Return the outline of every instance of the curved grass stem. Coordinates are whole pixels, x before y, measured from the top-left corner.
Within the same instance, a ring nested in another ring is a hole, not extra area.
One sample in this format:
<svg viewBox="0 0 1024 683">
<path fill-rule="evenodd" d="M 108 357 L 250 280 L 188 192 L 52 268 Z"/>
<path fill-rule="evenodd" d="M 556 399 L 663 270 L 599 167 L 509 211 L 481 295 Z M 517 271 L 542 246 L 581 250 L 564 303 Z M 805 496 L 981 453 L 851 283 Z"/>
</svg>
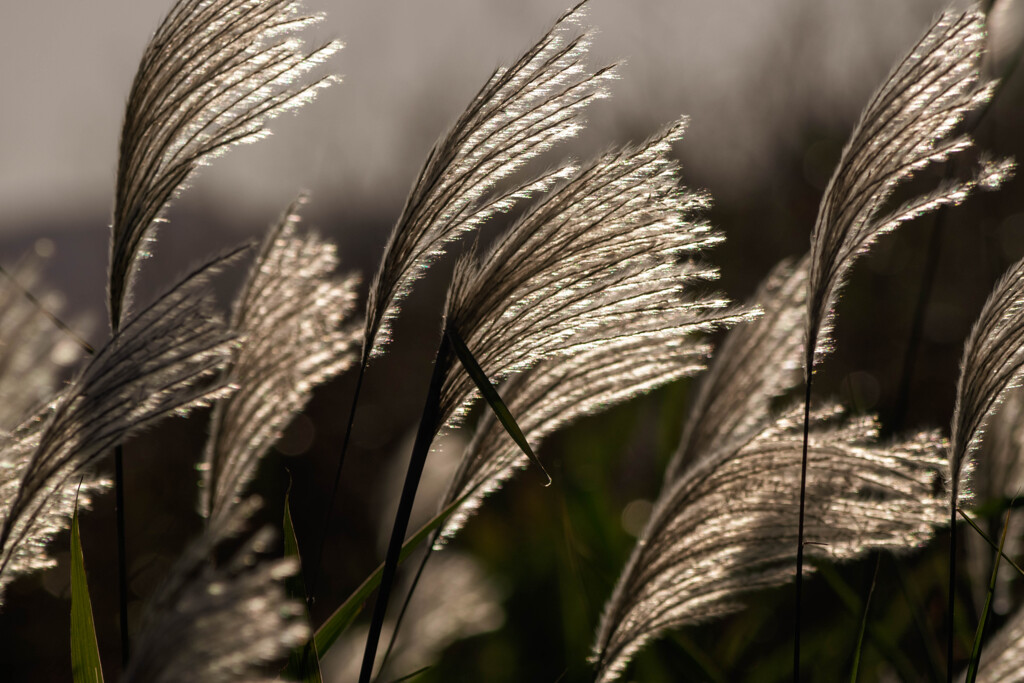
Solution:
<svg viewBox="0 0 1024 683">
<path fill-rule="evenodd" d="M 389 598 L 395 579 L 396 572 L 416 493 L 428 453 L 440 421 L 440 393 L 448 364 L 448 358 L 451 351 L 447 335 L 443 335 L 439 346 L 428 390 L 427 397 L 416 436 L 387 551 L 382 573 L 380 586 L 371 621 L 360 672 L 359 683 L 371 683 L 376 654 Z"/>
<path fill-rule="evenodd" d="M 954 660 L 955 604 L 957 533 L 956 518 L 957 512 L 956 499 L 957 491 L 954 483 L 953 495 L 951 505 L 950 528 L 949 563 L 948 604 L 947 651 L 947 683 L 953 683 L 954 677 Z"/>
<path fill-rule="evenodd" d="M 809 350 L 807 364 L 807 375 L 805 383 L 804 417 L 801 474 L 799 512 L 798 541 L 795 586 L 794 649 L 793 672 L 794 683 L 799 683 L 800 677 L 800 649 L 802 625 L 801 615 L 802 611 L 802 581 L 805 510 L 808 457 L 810 411 L 812 382 L 813 376 L 814 348 L 815 340 L 811 339 L 809 345 Z"/>
</svg>

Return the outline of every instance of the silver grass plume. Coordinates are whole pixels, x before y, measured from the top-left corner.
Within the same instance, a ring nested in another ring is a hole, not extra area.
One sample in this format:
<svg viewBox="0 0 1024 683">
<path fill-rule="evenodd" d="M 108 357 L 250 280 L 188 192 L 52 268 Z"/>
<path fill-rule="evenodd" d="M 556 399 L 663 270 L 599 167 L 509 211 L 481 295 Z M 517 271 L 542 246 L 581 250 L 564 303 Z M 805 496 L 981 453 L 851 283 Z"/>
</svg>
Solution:
<svg viewBox="0 0 1024 683">
<path fill-rule="evenodd" d="M 755 323 L 739 325 L 732 330 L 715 353 L 715 360 L 701 381 L 700 388 L 690 410 L 679 446 L 668 466 L 664 480 L 668 486 L 700 455 L 709 455 L 723 446 L 723 439 L 745 441 L 772 418 L 772 400 L 784 395 L 801 381 L 801 357 L 809 260 L 806 255 L 794 266 L 788 259 L 776 266 L 754 294 L 752 306 L 763 314 Z"/>
<path fill-rule="evenodd" d="M 0 431 L 0 514 L 6 516 L 10 504 L 17 496 L 22 477 L 33 454 L 33 444 L 37 443 L 42 419 L 31 419 L 44 402 L 52 398 L 56 391 L 60 373 L 72 359 L 77 359 L 80 349 L 42 313 L 41 308 L 25 297 L 25 289 L 37 290 L 37 300 L 53 314 L 59 311 L 59 296 L 47 290 L 38 291 L 40 270 L 38 260 L 30 259 L 9 270 L 8 276 L 0 278 L 0 421 L 0 429 L 14 432 Z M 32 521 L 25 541 L 12 550 L 9 570 L 0 573 L 0 604 L 3 587 L 17 575 L 41 570 L 53 566 L 56 561 L 46 553 L 46 547 L 52 537 L 69 526 L 76 498 L 80 507 L 88 507 L 92 496 L 108 486 L 108 481 L 91 473 L 68 482 L 51 496 Z"/>
<path fill-rule="evenodd" d="M 357 276 L 333 277 L 338 261 L 335 247 L 313 234 L 298 236 L 300 198 L 269 232 L 241 294 L 234 305 L 231 327 L 242 339 L 233 354 L 227 381 L 239 389 L 229 398 L 218 402 L 214 410 L 211 430 L 204 456 L 204 485 L 201 508 L 214 521 L 239 499 L 260 461 L 290 421 L 308 403 L 313 387 L 351 367 L 357 352 L 358 328 L 346 322 L 355 304 Z"/>
<path fill-rule="evenodd" d="M 705 621 L 741 609 L 739 598 L 748 591 L 782 585 L 793 580 L 798 532 L 797 517 L 803 438 L 803 407 L 798 405 L 739 445 L 726 437 L 727 448 L 699 458 L 663 491 L 604 612 L 592 656 L 598 667 L 598 681 L 615 681 L 637 649 L 666 630 Z M 930 431 L 889 446 L 877 446 L 877 422 L 869 416 L 840 420 L 843 411 L 833 407 L 815 413 L 809 439 L 805 538 L 809 555 L 830 561 L 855 558 L 875 549 L 906 550 L 923 545 L 946 519 L 947 495 L 935 491 L 936 478 L 946 471 L 939 434 Z"/>
<path fill-rule="evenodd" d="M 81 509 L 90 507 L 93 497 L 110 487 L 111 481 L 90 472 L 75 472 L 75 467 L 69 465 L 54 473 L 50 490 L 43 496 L 31 513 L 12 526 L 12 539 L 21 538 L 19 542 L 9 541 L 0 549 L 0 560 L 4 565 L 0 570 L 0 606 L 3 602 L 3 592 L 7 584 L 19 576 L 36 572 L 56 565 L 56 560 L 48 554 L 47 547 L 54 536 L 68 529 L 76 506 Z M 38 443 L 44 419 L 40 417 L 28 420 L 12 433 L 0 433 L 0 522 L 5 524 L 11 513 L 11 505 L 17 498 L 22 485 L 22 479 L 30 464 Z"/>
<path fill-rule="evenodd" d="M 703 370 L 710 346 L 694 340 L 689 327 L 681 326 L 661 339 L 643 338 L 609 348 L 603 347 L 587 350 L 571 358 L 546 360 L 508 381 L 501 393 L 531 446 L 537 448 L 548 435 L 582 417 L 601 412 L 655 388 Z M 490 493 L 496 490 L 518 470 L 527 467 L 529 460 L 507 434 L 490 411 L 482 417 L 475 435 L 465 452 L 440 507 L 444 508 L 465 495 L 470 495 L 444 525 L 440 538 L 446 540 L 454 536 Z"/>
<path fill-rule="evenodd" d="M 567 359 L 592 350 L 603 349 L 609 354 L 643 340 L 649 349 L 666 342 L 677 343 L 682 336 L 733 324 L 746 317 L 724 298 L 690 293 L 692 285 L 718 277 L 716 269 L 697 260 L 699 253 L 724 239 L 695 214 L 709 205 L 708 196 L 678 186 L 678 166 L 668 158 L 672 143 L 680 138 L 685 124 L 682 120 L 645 143 L 601 156 L 552 192 L 515 223 L 479 263 L 472 254 L 457 263 L 446 309 L 446 325 L 461 336 L 491 380 L 500 380 L 549 358 Z M 458 422 L 475 391 L 470 377 L 453 365 L 445 378 L 441 396 L 442 421 Z"/>
<path fill-rule="evenodd" d="M 961 475 L 974 453 L 980 447 L 985 428 L 1009 390 L 1019 385 L 1024 374 L 1024 259 L 1016 263 L 1005 273 L 989 296 L 965 344 L 952 421 L 949 459 L 953 492 L 957 492 L 961 485 Z"/>
<path fill-rule="evenodd" d="M 138 259 L 146 255 L 145 244 L 166 207 L 188 181 L 196 169 L 236 144 L 254 141 L 267 135 L 266 121 L 311 100 L 318 90 L 337 80 L 330 76 L 307 82 L 302 77 L 342 47 L 335 41 L 308 51 L 295 33 L 323 18 L 302 13 L 301 3 L 293 0 L 178 0 L 147 45 L 131 88 L 121 134 L 110 256 L 109 301 L 112 330 L 117 330 L 130 300 L 130 291 Z"/>
<path fill-rule="evenodd" d="M 0 509 L 0 581 L 25 570 L 25 552 L 34 553 L 56 530 L 51 526 L 53 518 L 70 519 L 77 482 L 105 452 L 135 432 L 170 414 L 184 414 L 194 407 L 226 395 L 228 388 L 213 378 L 228 362 L 235 337 L 213 313 L 210 297 L 205 294 L 212 274 L 243 250 L 236 250 L 200 268 L 132 319 L 88 363 L 77 377 L 37 415 L 22 423 L 4 443 L 3 459 L 22 464 L 16 473 L 16 486 L 7 485 Z"/>
<path fill-rule="evenodd" d="M 369 291 L 362 361 L 381 354 L 389 336 L 390 320 L 396 315 L 399 303 L 433 260 L 444 253 L 447 243 L 479 225 L 492 214 L 510 209 L 517 201 L 544 190 L 574 169 L 566 165 L 498 190 L 496 185 L 555 144 L 576 134 L 583 127 L 582 110 L 592 102 L 608 95 L 604 84 L 613 77 L 612 66 L 593 71 L 582 62 L 590 46 L 590 35 L 574 33 L 584 13 L 582 2 L 560 18 L 545 36 L 510 66 L 497 69 L 449 131 L 431 150 L 387 243 L 382 261 Z"/>
<path fill-rule="evenodd" d="M 971 477 L 971 487 L 976 505 L 1003 499 L 1011 499 L 1024 493 L 1024 392 L 1019 387 L 1006 393 L 1005 399 L 985 429 L 985 434 Z M 979 535 L 971 533 L 967 537 L 969 548 L 965 557 L 970 572 L 977 580 L 971 582 L 978 604 L 984 604 L 993 561 L 991 548 Z M 992 608 L 998 613 L 1005 613 L 1012 601 L 1011 586 L 1018 573 L 1007 568 L 998 573 Z M 1005 556 L 1020 557 L 1023 538 L 1020 532 L 1024 527 L 1024 514 L 1019 510 L 1012 510 L 1009 518 L 1010 530 L 1003 542 Z"/>
<path fill-rule="evenodd" d="M 904 222 L 945 205 L 961 203 L 975 187 L 996 188 L 1009 176 L 1013 164 L 1008 161 L 982 161 L 971 179 L 944 182 L 935 189 L 883 213 L 897 186 L 928 166 L 970 148 L 974 142 L 966 135 L 949 136 L 964 116 L 989 100 L 996 84 L 980 81 L 980 67 L 985 45 L 985 13 L 974 4 L 968 11 L 943 13 L 913 49 L 897 64 L 881 87 L 875 92 L 860 118 L 824 194 L 811 238 L 811 261 L 807 304 L 805 372 L 811 373 L 815 359 L 827 350 L 833 306 L 856 257 L 867 251 L 878 238 Z"/>
<path fill-rule="evenodd" d="M 188 547 L 150 603 L 123 678 L 124 682 L 167 683 L 186 681 L 197 683 L 224 683 L 228 681 L 269 682 L 280 680 L 267 672 L 266 665 L 280 659 L 309 637 L 309 628 L 302 622 L 302 604 L 287 598 L 282 581 L 299 571 L 297 558 L 259 559 L 258 555 L 266 551 L 273 534 L 268 527 L 257 532 L 226 562 L 216 563 L 210 559 L 222 542 L 239 534 L 243 524 L 256 505 L 249 499 L 211 522 L 202 535 Z"/>
<path fill-rule="evenodd" d="M 772 402 L 799 383 L 808 257 L 792 266 L 785 262 L 776 267 L 759 289 L 751 305 L 764 312 L 757 320 L 732 328 L 715 356 L 688 417 L 682 440 L 650 519 L 627 564 L 602 617 L 593 653 L 600 680 L 614 681 L 639 647 L 665 630 L 699 622 L 739 609 L 739 597 L 746 591 L 791 582 L 798 534 L 797 515 L 802 450 L 801 405 L 779 415 L 772 412 Z M 922 433 L 887 447 L 877 445 L 877 423 L 872 417 L 845 418 L 835 406 L 813 413 L 808 445 L 807 547 L 812 555 L 834 559 L 849 559 L 875 548 L 906 549 L 921 545 L 944 520 L 947 498 L 935 489 L 936 479 L 947 472 L 942 453 L 944 444 L 936 433 Z"/>
</svg>

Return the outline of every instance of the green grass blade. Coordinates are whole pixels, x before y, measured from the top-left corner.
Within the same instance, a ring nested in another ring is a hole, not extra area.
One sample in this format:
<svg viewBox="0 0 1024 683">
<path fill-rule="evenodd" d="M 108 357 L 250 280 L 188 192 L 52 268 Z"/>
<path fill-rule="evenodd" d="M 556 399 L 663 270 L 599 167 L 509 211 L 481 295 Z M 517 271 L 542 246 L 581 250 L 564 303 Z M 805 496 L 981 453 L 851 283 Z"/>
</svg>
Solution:
<svg viewBox="0 0 1024 683">
<path fill-rule="evenodd" d="M 914 663 L 893 644 L 898 641 L 885 630 L 869 623 L 866 628 L 866 637 L 887 662 L 896 669 L 902 680 L 918 680 L 918 670 Z M 812 563 L 822 578 L 839 599 L 849 614 L 855 618 L 860 618 L 863 612 L 863 607 L 859 595 L 841 576 L 831 564 L 825 561 L 817 561 L 812 558 Z"/>
<path fill-rule="evenodd" d="M 322 676 L 319 665 L 319 660 L 314 637 L 304 644 L 293 649 L 289 654 L 288 663 L 284 670 L 285 678 L 310 683 L 322 683 Z M 301 557 L 290 511 L 289 493 L 286 493 L 284 502 L 283 525 L 284 557 L 296 557 L 301 563 Z M 285 586 L 290 597 L 300 601 L 305 607 L 305 587 L 300 571 L 286 580 Z M 305 619 L 309 622 L 309 611 L 304 607 Z"/>
<path fill-rule="evenodd" d="M 549 486 L 552 481 L 550 476 L 533 451 L 513 416 L 488 378 L 458 333 L 455 329 L 447 328 L 446 333 L 458 358 L 490 407 L 507 432 L 533 464 L 537 466 L 546 478 L 545 486 Z"/>
<path fill-rule="evenodd" d="M 868 624 L 868 620 L 871 602 L 877 582 L 878 574 L 881 560 L 881 556 L 877 554 L 875 567 L 870 587 L 864 605 L 857 643 L 853 656 L 853 663 L 850 679 L 851 683 L 857 683 L 864 640 Z"/>
<path fill-rule="evenodd" d="M 976 633 L 969 666 L 966 677 L 966 683 L 975 683 L 978 673 L 980 662 L 983 633 L 991 610 L 993 596 L 995 589 L 998 570 L 1000 562 L 1003 556 L 1003 549 L 1009 524 L 1011 510 L 1007 510 L 1001 537 L 988 587 L 985 605 L 980 617 Z"/>
<path fill-rule="evenodd" d="M 987 535 L 962 509 L 958 508 L 959 513 L 980 536 L 989 544 L 991 548 L 999 553 L 1001 558 L 1008 563 L 1022 576 L 1024 576 L 1024 570 L 1011 558 L 1002 552 L 1002 544 L 998 545 L 991 539 Z M 1008 512 L 1014 508 L 1014 506 L 1009 506 Z"/>
<path fill-rule="evenodd" d="M 361 611 L 366 601 L 379 584 L 383 570 L 383 563 L 377 568 L 316 631 L 314 638 L 316 652 L 325 654 L 352 623 Z M 404 543 L 398 561 L 404 561 L 427 536 L 442 525 L 452 513 L 462 505 L 472 492 L 470 492 L 450 504 Z"/>
<path fill-rule="evenodd" d="M 70 633 L 72 674 L 74 683 L 102 683 L 103 675 L 84 564 L 84 558 L 80 539 L 77 506 L 72 519 L 71 536 L 71 627 Z"/>
</svg>

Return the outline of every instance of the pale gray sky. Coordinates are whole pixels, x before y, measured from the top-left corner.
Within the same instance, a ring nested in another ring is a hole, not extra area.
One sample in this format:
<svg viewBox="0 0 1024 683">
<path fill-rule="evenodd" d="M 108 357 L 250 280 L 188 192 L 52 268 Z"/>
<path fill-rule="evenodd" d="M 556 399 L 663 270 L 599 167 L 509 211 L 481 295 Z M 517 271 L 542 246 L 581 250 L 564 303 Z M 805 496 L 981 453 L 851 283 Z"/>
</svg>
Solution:
<svg viewBox="0 0 1024 683">
<path fill-rule="evenodd" d="M 591 127 L 574 151 L 582 155 L 629 138 L 645 137 L 679 114 L 691 115 L 690 131 L 681 148 L 684 171 L 694 170 L 717 198 L 771 176 L 774 147 L 797 135 L 809 118 L 852 119 L 896 56 L 910 46 L 942 4 L 936 0 L 772 0 L 593 0 L 589 17 L 599 31 L 592 59 L 597 63 L 627 59 L 611 99 L 590 108 Z M 273 138 L 233 151 L 202 172 L 180 201 L 187 204 L 216 206 L 261 228 L 302 188 L 311 189 L 316 205 L 396 212 L 431 142 L 446 128 L 496 65 L 512 60 L 538 37 L 565 8 L 566 0 L 481 1 L 477 0 L 384 0 L 376 1 L 310 0 L 306 6 L 329 15 L 310 37 L 343 39 L 347 46 L 329 64 L 345 80 L 295 115 L 273 122 Z M 106 224 L 110 208 L 121 111 L 143 46 L 171 0 L 37 0 L 0 3 L 0 78 L 5 94 L 0 112 L 0 232 L 15 232 L 51 221 Z"/>
</svg>

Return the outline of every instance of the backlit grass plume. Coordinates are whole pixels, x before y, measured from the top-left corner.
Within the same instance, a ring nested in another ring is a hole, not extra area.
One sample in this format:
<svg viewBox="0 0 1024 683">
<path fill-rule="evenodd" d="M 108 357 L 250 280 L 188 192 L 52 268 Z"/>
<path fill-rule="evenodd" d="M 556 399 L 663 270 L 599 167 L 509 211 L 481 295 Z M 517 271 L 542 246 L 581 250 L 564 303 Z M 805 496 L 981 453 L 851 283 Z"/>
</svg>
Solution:
<svg viewBox="0 0 1024 683">
<path fill-rule="evenodd" d="M 143 55 L 128 100 L 121 136 L 110 256 L 109 303 L 112 330 L 117 330 L 130 299 L 130 290 L 137 260 L 145 254 L 145 243 L 165 208 L 197 168 L 235 144 L 257 140 L 267 134 L 266 121 L 311 99 L 318 90 L 334 81 L 330 76 L 304 83 L 303 77 L 341 47 L 336 41 L 308 51 L 295 33 L 321 19 L 320 15 L 303 15 L 300 2 L 289 0 L 178 0 L 151 39 Z"/>
<path fill-rule="evenodd" d="M 704 369 L 709 346 L 696 339 L 687 326 L 681 326 L 665 338 L 655 341 L 644 339 L 584 351 L 569 359 L 556 358 L 544 361 L 507 382 L 502 393 L 529 443 L 535 448 L 551 433 L 584 416 L 601 412 L 650 390 Z M 455 535 L 488 494 L 496 490 L 519 469 L 527 467 L 529 460 L 510 438 L 491 412 L 482 419 L 440 506 L 442 510 L 452 502 L 470 494 L 444 525 L 441 537 L 447 539 Z"/>
<path fill-rule="evenodd" d="M 332 276 L 338 262 L 335 247 L 312 234 L 300 237 L 297 232 L 299 202 L 294 203 L 267 236 L 242 293 L 236 301 L 231 327 L 242 339 L 233 356 L 227 380 L 239 389 L 229 398 L 217 403 L 204 459 L 203 512 L 213 519 L 224 513 L 243 492 L 259 462 L 297 412 L 308 402 L 313 387 L 347 369 L 357 357 L 358 328 L 346 322 L 354 306 L 357 277 L 351 275 L 337 279 Z"/>
<path fill-rule="evenodd" d="M 698 255 L 724 239 L 696 214 L 708 208 L 708 196 L 678 186 L 678 166 L 668 158 L 672 143 L 680 138 L 684 125 L 681 121 L 645 143 L 603 156 L 584 168 L 530 209 L 479 262 L 471 255 L 457 264 L 446 308 L 446 326 L 461 336 L 491 380 L 500 380 L 548 358 L 569 359 L 578 354 L 602 348 L 609 356 L 644 339 L 650 349 L 679 344 L 681 337 L 739 321 L 745 314 L 729 308 L 727 299 L 693 293 L 700 283 L 717 277 L 717 269 L 701 262 Z M 441 416 L 458 420 L 474 390 L 470 377 L 454 365 L 445 378 L 441 396 Z"/>
<path fill-rule="evenodd" d="M 583 14 L 582 3 L 561 17 L 551 30 L 511 66 L 497 69 L 449 131 L 432 150 L 422 168 L 386 246 L 382 262 L 370 288 L 364 337 L 363 361 L 380 353 L 389 336 L 389 322 L 413 283 L 436 257 L 443 253 L 448 242 L 476 226 L 495 212 L 508 210 L 518 200 L 545 189 L 572 170 L 571 166 L 561 167 L 500 189 L 497 184 L 559 141 L 574 136 L 582 127 L 581 111 L 593 101 L 606 96 L 605 83 L 613 77 L 611 67 L 591 71 L 583 62 L 590 45 L 589 36 L 574 31 Z"/>
<path fill-rule="evenodd" d="M 723 240 L 706 222 L 692 215 L 707 207 L 707 195 L 679 188 L 677 165 L 668 159 L 672 143 L 682 134 L 682 121 L 644 144 L 605 155 L 579 171 L 535 205 L 505 233 L 482 260 L 472 252 L 457 263 L 446 306 L 445 327 L 393 529 L 359 682 L 369 683 L 389 593 L 419 478 L 432 440 L 440 428 L 457 424 L 478 387 L 530 368 L 546 358 L 572 364 L 575 355 L 603 351 L 607 358 L 640 342 L 651 350 L 679 343 L 679 337 L 738 322 L 747 314 L 728 307 L 727 299 L 696 294 L 688 289 L 717 276 L 717 270 L 696 260 L 699 252 Z M 472 379 L 467 371 L 474 364 L 487 377 Z M 518 444 L 532 456 L 528 443 Z"/>
<path fill-rule="evenodd" d="M 1009 501 L 1024 493 L 1024 390 L 1018 387 L 1008 392 L 986 427 L 983 442 L 974 460 L 971 481 L 974 507 L 987 506 L 1002 500 Z M 970 532 L 967 537 L 966 561 L 976 590 L 976 604 L 985 604 L 984 587 L 988 582 L 992 567 L 991 547 L 979 536 Z M 1014 509 L 1009 515 L 1009 531 L 1002 541 L 1005 555 L 1012 558 L 1020 557 L 1024 541 L 1024 512 Z M 998 574 L 993 600 L 996 606 L 1012 604 L 1012 589 L 1019 576 L 1017 572 L 1004 566 Z"/>
<path fill-rule="evenodd" d="M 795 265 L 787 260 L 776 266 L 755 293 L 752 305 L 762 316 L 756 323 L 739 325 L 730 332 L 716 352 L 715 361 L 703 378 L 687 419 L 681 441 L 666 471 L 665 485 L 676 480 L 682 471 L 701 455 L 707 456 L 722 446 L 723 439 L 746 440 L 772 418 L 771 402 L 797 386 L 801 378 L 800 356 L 803 346 L 803 322 L 809 259 L 805 257 Z"/>
<path fill-rule="evenodd" d="M 3 605 L 3 592 L 9 582 L 20 576 L 56 566 L 56 560 L 48 552 L 47 547 L 56 534 L 68 530 L 76 504 L 80 509 L 89 507 L 94 495 L 110 487 L 111 481 L 90 472 L 76 472 L 75 465 L 68 465 L 53 473 L 48 487 L 37 495 L 30 508 L 27 503 L 19 517 L 11 523 L 8 540 L 0 547 L 0 605 Z M 22 479 L 30 466 L 37 448 L 45 419 L 42 415 L 36 419 L 27 421 L 17 431 L 0 436 L 0 522 L 6 525 L 12 514 L 12 506 L 22 488 Z"/>
<path fill-rule="evenodd" d="M 235 256 L 237 250 L 202 267 L 129 321 L 89 362 L 71 384 L 62 390 L 40 413 L 21 424 L 4 445 L 4 459 L 21 465 L 16 478 L 4 485 L 11 497 L 4 496 L 0 532 L 0 581 L 26 569 L 24 553 L 36 554 L 39 546 L 56 531 L 53 520 L 62 517 L 64 527 L 73 512 L 74 493 L 80 476 L 88 476 L 88 468 L 108 450 L 139 430 L 170 414 L 183 414 L 194 407 L 226 394 L 223 383 L 210 379 L 228 362 L 235 335 L 213 314 L 207 290 L 210 276 L 225 262 Z"/>
<path fill-rule="evenodd" d="M 49 411 L 41 407 L 56 395 L 60 373 L 81 354 L 79 347 L 43 313 L 39 306 L 25 296 L 26 288 L 37 288 L 40 262 L 30 258 L 0 277 L 0 400 L 0 464 L 0 520 L 6 520 L 38 443 L 41 430 Z M 68 527 L 77 496 L 79 506 L 87 507 L 93 494 L 108 486 L 109 482 L 90 473 L 70 481 L 53 492 L 34 516 L 23 523 L 24 540 L 10 548 L 7 570 L 0 570 L 0 605 L 4 588 L 16 575 L 39 571 L 57 563 L 47 552 L 47 546 L 53 536 Z M 59 296 L 43 289 L 36 298 L 51 314 L 59 311 Z"/>
<path fill-rule="evenodd" d="M 957 492 L 965 488 L 964 473 L 970 469 L 972 456 L 980 447 L 985 428 L 1010 389 L 1019 385 L 1024 374 L 1024 259 L 1016 263 L 1005 273 L 989 296 L 965 344 L 956 396 L 948 454 L 954 498 L 950 501 L 948 514 L 951 526 L 957 524 Z M 950 537 L 948 610 L 951 622 L 954 615 L 957 553 L 957 536 L 954 532 Z M 952 672 L 952 632 L 950 628 L 948 648 L 950 652 L 948 666 Z"/>
<path fill-rule="evenodd" d="M 764 311 L 762 318 L 733 329 L 716 355 L 688 421 L 681 444 L 650 519 L 627 564 L 603 615 L 592 655 L 601 681 L 616 680 L 635 651 L 666 630 L 700 622 L 740 609 L 740 597 L 748 591 L 791 582 L 798 534 L 797 501 L 801 482 L 802 406 L 797 405 L 780 415 L 773 415 L 770 402 L 798 382 L 804 305 L 801 289 L 806 277 L 806 259 L 795 267 L 778 266 L 754 298 Z M 944 520 L 947 498 L 935 484 L 945 472 L 942 440 L 932 431 L 889 445 L 877 444 L 878 425 L 872 417 L 846 418 L 837 406 L 813 413 L 808 441 L 807 538 L 810 553 L 829 559 L 850 559 L 876 548 L 909 549 L 923 544 Z M 705 418 L 720 431 L 700 425 Z"/>
<path fill-rule="evenodd" d="M 267 664 L 279 660 L 309 636 L 309 630 L 301 618 L 301 603 L 286 598 L 283 581 L 298 571 L 297 558 L 260 559 L 259 555 L 268 551 L 272 535 L 268 527 L 256 533 L 224 563 L 211 560 L 218 546 L 238 534 L 253 505 L 251 500 L 211 521 L 201 537 L 188 547 L 150 603 L 136 642 L 134 653 L 123 678 L 127 682 L 148 683 L 189 681 L 194 683 L 267 682 L 281 680 L 267 671 Z"/>
<path fill-rule="evenodd" d="M 680 474 L 659 497 L 650 520 L 614 590 L 601 621 L 593 653 L 599 681 L 616 680 L 634 653 L 651 639 L 669 629 L 700 623 L 740 609 L 742 595 L 750 591 L 792 582 L 797 536 L 797 496 L 800 484 L 800 455 L 802 448 L 802 406 L 797 406 L 741 443 L 704 456 Z M 806 536 L 809 554 L 828 560 L 853 559 L 874 549 L 909 550 L 924 544 L 944 521 L 947 496 L 933 491 L 944 470 L 941 438 L 931 431 L 888 446 L 877 444 L 877 423 L 870 417 L 842 419 L 842 410 L 832 407 L 814 414 L 808 449 Z"/>
<path fill-rule="evenodd" d="M 947 182 L 890 210 L 888 203 L 897 187 L 921 170 L 973 146 L 968 135 L 950 135 L 966 114 L 982 106 L 992 95 L 995 83 L 981 81 L 980 71 L 985 42 L 985 16 L 976 6 L 965 12 L 949 11 L 941 15 L 917 45 L 899 62 L 865 108 L 823 196 L 811 240 L 811 258 L 807 303 L 805 371 L 811 373 L 815 357 L 827 345 L 832 312 L 839 292 L 856 257 L 867 251 L 876 239 L 909 220 L 940 207 L 961 202 L 976 187 L 996 188 L 1011 170 L 1008 162 L 983 161 L 972 179 Z"/>
<path fill-rule="evenodd" d="M 995 83 L 982 81 L 980 73 L 985 44 L 985 14 L 975 3 L 968 10 L 944 12 L 915 46 L 895 67 L 868 103 L 825 190 L 811 238 L 804 358 L 805 384 L 805 432 L 809 428 L 812 381 L 817 360 L 828 348 L 834 305 L 856 258 L 867 251 L 880 236 L 897 228 L 902 223 L 940 207 L 961 202 L 977 187 L 997 188 L 1011 172 L 1011 162 L 982 160 L 974 176 L 966 180 L 945 181 L 933 190 L 891 208 L 894 190 L 921 170 L 973 146 L 968 135 L 952 134 L 965 115 L 990 100 Z M 799 528 L 796 557 L 797 582 L 794 645 L 794 680 L 799 681 L 801 629 L 802 576 L 808 455 L 805 449 L 799 491 Z M 957 499 L 954 487 L 953 505 Z"/>
<path fill-rule="evenodd" d="M 980 445 L 986 425 L 1010 389 L 1020 384 L 1024 369 L 1024 259 L 1013 265 L 1000 280 L 989 297 L 965 344 L 957 390 L 956 404 L 952 422 L 949 455 L 954 491 L 959 485 L 960 472 Z"/>
</svg>

